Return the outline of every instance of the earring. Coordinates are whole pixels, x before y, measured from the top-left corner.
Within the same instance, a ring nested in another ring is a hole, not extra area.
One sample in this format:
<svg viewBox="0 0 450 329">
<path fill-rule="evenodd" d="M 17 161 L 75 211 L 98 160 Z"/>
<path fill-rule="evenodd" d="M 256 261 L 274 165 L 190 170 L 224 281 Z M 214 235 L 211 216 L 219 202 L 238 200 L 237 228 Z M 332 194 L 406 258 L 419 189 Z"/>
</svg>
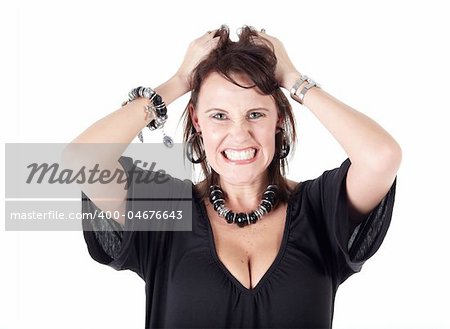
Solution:
<svg viewBox="0 0 450 329">
<path fill-rule="evenodd" d="M 202 162 L 206 159 L 206 155 L 204 150 L 202 147 L 203 144 L 201 140 L 197 141 L 197 138 L 201 138 L 201 132 L 196 132 L 190 136 L 187 142 L 186 155 L 189 161 L 195 164 L 201 163 Z M 201 152 L 199 153 L 201 154 L 199 158 L 194 160 L 193 156 L 194 150 L 194 145 L 196 145 Z"/>
<path fill-rule="evenodd" d="M 290 146 L 286 137 L 285 131 L 284 129 L 280 127 L 278 132 L 277 133 L 277 134 L 280 133 L 283 135 L 281 137 L 280 150 L 277 155 L 277 158 L 281 160 L 287 157 L 290 151 Z"/>
</svg>

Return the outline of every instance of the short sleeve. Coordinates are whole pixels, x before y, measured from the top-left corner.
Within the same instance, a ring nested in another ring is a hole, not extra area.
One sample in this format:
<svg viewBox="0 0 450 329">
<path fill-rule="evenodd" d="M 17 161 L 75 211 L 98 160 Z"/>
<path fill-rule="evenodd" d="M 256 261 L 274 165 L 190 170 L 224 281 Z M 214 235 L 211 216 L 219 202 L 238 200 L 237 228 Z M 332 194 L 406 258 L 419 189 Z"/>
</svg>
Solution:
<svg viewBox="0 0 450 329">
<path fill-rule="evenodd" d="M 339 168 L 326 171 L 318 178 L 311 181 L 308 190 L 309 198 L 317 207 L 318 216 L 322 221 L 331 247 L 333 267 L 339 283 L 343 282 L 352 274 L 360 271 L 364 262 L 376 253 L 383 241 L 390 225 L 395 197 L 396 179 L 383 199 L 363 221 L 352 231 L 350 226 L 348 202 L 346 188 L 346 178 L 351 162 L 347 158 Z"/>
<path fill-rule="evenodd" d="M 108 265 L 117 270 L 132 270 L 145 280 L 151 270 L 164 260 L 170 248 L 173 231 L 165 231 L 134 229 L 135 221 L 131 221 L 128 216 L 125 216 L 125 226 L 123 227 L 115 221 L 104 216 L 99 216 L 101 210 L 82 191 L 83 234 L 89 253 L 93 259 L 100 263 Z M 131 158 L 122 156 L 119 160 L 127 175 L 127 197 L 125 214 L 131 212 L 135 213 L 141 209 L 146 199 L 150 200 L 159 195 L 170 196 L 174 193 L 184 193 L 183 190 L 192 188 L 188 181 L 184 182 L 167 175 L 168 181 L 163 185 L 155 185 L 151 183 L 136 183 L 133 175 L 142 176 L 143 169 L 134 165 Z"/>
</svg>

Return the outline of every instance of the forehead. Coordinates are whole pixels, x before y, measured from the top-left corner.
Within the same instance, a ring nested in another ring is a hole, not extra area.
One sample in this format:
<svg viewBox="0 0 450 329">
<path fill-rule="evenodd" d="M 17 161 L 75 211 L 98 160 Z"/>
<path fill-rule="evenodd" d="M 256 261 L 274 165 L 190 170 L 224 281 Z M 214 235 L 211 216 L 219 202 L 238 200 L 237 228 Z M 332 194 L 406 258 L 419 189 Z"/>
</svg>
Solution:
<svg viewBox="0 0 450 329">
<path fill-rule="evenodd" d="M 198 108 L 200 109 L 219 108 L 227 110 L 240 109 L 245 109 L 261 107 L 269 109 L 276 109 L 274 100 L 272 96 L 261 94 L 257 87 L 249 88 L 243 88 L 226 79 L 218 73 L 214 72 L 206 77 L 201 86 L 198 99 Z M 234 74 L 230 76 L 239 84 L 243 86 L 253 86 L 254 84 L 248 76 L 241 74 Z"/>
</svg>

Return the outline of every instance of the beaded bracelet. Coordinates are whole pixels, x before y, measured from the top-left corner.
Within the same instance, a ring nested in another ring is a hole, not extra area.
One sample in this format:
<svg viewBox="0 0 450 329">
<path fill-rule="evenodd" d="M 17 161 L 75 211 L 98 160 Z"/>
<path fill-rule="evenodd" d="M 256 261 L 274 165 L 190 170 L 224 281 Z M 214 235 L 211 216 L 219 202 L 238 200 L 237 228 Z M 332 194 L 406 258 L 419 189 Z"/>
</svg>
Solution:
<svg viewBox="0 0 450 329">
<path fill-rule="evenodd" d="M 126 105 L 132 101 L 140 97 L 145 98 L 150 100 L 150 104 L 144 106 L 144 109 L 147 114 L 146 119 L 147 121 L 150 113 L 154 114 L 155 118 L 148 123 L 147 126 L 150 130 L 154 130 L 164 128 L 164 125 L 168 118 L 167 109 L 163 100 L 161 96 L 156 93 L 152 88 L 148 87 L 144 87 L 140 86 L 131 90 L 128 94 L 128 99 L 122 103 L 122 107 Z M 163 130 L 163 143 L 169 148 L 173 146 L 173 139 L 165 134 Z M 138 134 L 139 141 L 143 142 L 143 135 L 141 130 Z"/>
</svg>

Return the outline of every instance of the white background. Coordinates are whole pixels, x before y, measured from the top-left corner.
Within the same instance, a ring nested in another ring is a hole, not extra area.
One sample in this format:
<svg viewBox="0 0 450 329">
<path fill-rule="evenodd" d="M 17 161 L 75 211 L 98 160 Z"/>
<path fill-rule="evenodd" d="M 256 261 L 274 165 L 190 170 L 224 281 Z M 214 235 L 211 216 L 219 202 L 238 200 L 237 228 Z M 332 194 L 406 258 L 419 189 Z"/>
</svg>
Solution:
<svg viewBox="0 0 450 329">
<path fill-rule="evenodd" d="M 334 328 L 450 328 L 450 286 L 449 243 L 450 237 L 448 154 L 449 126 L 449 52 L 448 44 L 450 25 L 444 1 L 379 1 L 370 3 L 355 1 L 226 1 L 216 2 L 186 1 L 118 1 L 21 1 L 0 5 L 1 61 L 1 130 L 3 142 L 68 142 L 93 122 L 118 108 L 130 89 L 139 85 L 157 86 L 175 72 L 190 41 L 225 22 L 233 32 L 245 23 L 263 29 L 283 41 L 293 61 L 301 72 L 314 78 L 331 94 L 377 121 L 397 139 L 403 150 L 403 162 L 398 177 L 397 198 L 390 230 L 378 253 L 366 263 L 361 272 L 351 277 L 340 287 L 336 298 Z M 81 232 L 5 232 L 3 227 L 0 236 L 0 328 L 143 328 L 145 309 L 144 283 L 135 273 L 117 272 L 90 259 Z M 306 108 L 294 103 L 299 133 L 299 143 L 288 176 L 296 181 L 317 177 L 325 170 L 339 166 L 346 156 L 340 147 Z M 187 101 L 187 96 L 170 105 L 168 133 L 174 134 L 177 121 Z M 175 133 L 179 142 L 181 134 L 181 125 Z M 158 142 L 161 136 L 156 132 L 152 138 Z M 0 164 L 3 174 L 4 160 Z"/>
</svg>

